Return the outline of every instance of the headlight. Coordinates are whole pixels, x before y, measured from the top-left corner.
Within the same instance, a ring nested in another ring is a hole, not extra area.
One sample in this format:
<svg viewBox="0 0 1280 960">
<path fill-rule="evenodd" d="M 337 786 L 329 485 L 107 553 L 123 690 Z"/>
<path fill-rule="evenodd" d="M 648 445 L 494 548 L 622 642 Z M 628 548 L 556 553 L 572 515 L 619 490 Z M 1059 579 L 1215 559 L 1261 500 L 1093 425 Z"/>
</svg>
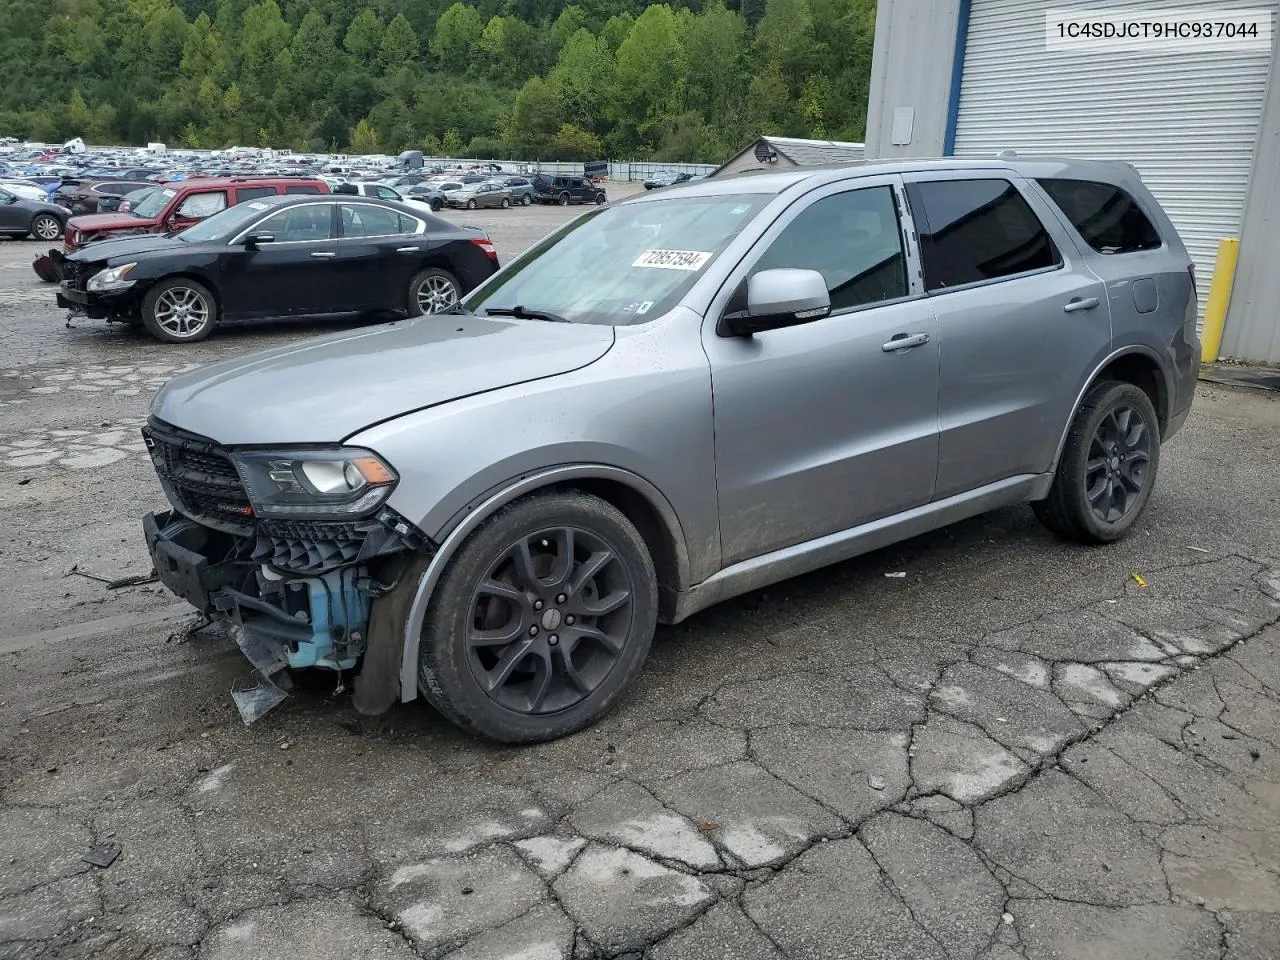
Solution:
<svg viewBox="0 0 1280 960">
<path fill-rule="evenodd" d="M 388 464 L 372 452 L 355 447 L 325 450 L 259 451 L 235 453 L 231 455 L 256 513 L 262 516 L 300 516 L 344 518 L 360 517 L 372 512 L 386 500 L 398 481 L 398 476 Z"/>
<path fill-rule="evenodd" d="M 125 289 L 131 286 L 134 281 L 126 279 L 128 275 L 138 264 L 131 263 L 101 271 L 89 279 L 87 289 L 91 291 L 100 291 Z"/>
</svg>

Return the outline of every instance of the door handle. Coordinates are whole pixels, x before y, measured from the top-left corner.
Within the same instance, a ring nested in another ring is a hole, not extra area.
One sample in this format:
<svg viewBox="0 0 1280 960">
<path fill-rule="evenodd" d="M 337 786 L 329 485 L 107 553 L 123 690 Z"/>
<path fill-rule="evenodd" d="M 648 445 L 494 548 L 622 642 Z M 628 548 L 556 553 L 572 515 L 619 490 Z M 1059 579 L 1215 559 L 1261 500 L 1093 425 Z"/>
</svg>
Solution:
<svg viewBox="0 0 1280 960">
<path fill-rule="evenodd" d="M 317 251 L 310 254 L 311 258 L 327 259 L 336 257 L 336 253 L 329 251 Z"/>
<path fill-rule="evenodd" d="M 419 252 L 420 248 L 416 246 L 407 246 L 395 249 L 397 253 L 414 253 Z"/>
<path fill-rule="evenodd" d="M 1071 313 L 1093 309 L 1099 306 L 1099 300 L 1097 297 L 1077 298 L 1072 299 L 1064 305 L 1064 312 Z"/>
<path fill-rule="evenodd" d="M 889 353 L 901 351 L 924 345 L 930 342 L 930 334 L 921 332 L 913 334 L 900 333 L 895 335 L 887 342 L 882 345 L 882 351 Z"/>
</svg>

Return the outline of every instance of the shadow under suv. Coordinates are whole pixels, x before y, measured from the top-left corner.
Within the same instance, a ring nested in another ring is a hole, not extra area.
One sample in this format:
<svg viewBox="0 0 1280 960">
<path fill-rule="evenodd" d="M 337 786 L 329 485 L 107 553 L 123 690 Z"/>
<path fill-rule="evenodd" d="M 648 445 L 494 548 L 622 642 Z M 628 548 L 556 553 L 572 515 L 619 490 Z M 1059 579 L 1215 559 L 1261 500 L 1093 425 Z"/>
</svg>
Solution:
<svg viewBox="0 0 1280 960">
<path fill-rule="evenodd" d="M 422 696 L 463 727 L 509 743 L 567 735 L 603 715 L 639 673 L 657 621 L 677 622 L 718 601 L 1004 505 L 1028 501 L 1051 531 L 1077 541 L 1100 544 L 1123 537 L 1141 517 L 1156 481 L 1162 445 L 1188 417 L 1198 370 L 1197 307 L 1191 262 L 1171 223 L 1128 164 L 1021 159 L 896 162 L 702 180 L 597 209 L 565 225 L 475 289 L 456 312 L 314 340 L 204 368 L 171 381 L 153 403 L 146 439 L 172 510 L 146 517 L 146 536 L 161 580 L 200 609 L 226 619 L 261 677 L 246 718 L 285 695 L 267 679 L 288 666 L 356 670 L 355 706 L 370 713 Z"/>
</svg>

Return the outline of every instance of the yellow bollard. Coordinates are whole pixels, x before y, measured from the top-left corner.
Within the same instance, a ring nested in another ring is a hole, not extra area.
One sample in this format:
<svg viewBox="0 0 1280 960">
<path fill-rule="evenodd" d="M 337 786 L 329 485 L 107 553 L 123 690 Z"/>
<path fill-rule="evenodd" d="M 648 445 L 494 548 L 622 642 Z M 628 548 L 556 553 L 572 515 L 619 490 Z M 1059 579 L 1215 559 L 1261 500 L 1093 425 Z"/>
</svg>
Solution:
<svg viewBox="0 0 1280 960">
<path fill-rule="evenodd" d="M 1239 239 L 1227 238 L 1220 241 L 1214 273 L 1207 302 L 1201 337 L 1202 343 L 1202 364 L 1215 363 L 1218 359 L 1239 250 Z"/>
</svg>

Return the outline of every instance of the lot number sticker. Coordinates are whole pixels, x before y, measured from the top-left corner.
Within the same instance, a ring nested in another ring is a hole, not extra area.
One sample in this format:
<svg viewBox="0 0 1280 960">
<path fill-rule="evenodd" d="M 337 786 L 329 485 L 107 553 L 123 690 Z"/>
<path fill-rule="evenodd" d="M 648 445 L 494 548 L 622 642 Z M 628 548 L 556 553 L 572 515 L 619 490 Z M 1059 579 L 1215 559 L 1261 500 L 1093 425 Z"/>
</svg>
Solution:
<svg viewBox="0 0 1280 960">
<path fill-rule="evenodd" d="M 643 252 L 633 263 L 632 267 L 671 269 L 689 271 L 696 271 L 702 268 L 714 255 L 710 252 L 678 250 L 651 249 Z"/>
</svg>

